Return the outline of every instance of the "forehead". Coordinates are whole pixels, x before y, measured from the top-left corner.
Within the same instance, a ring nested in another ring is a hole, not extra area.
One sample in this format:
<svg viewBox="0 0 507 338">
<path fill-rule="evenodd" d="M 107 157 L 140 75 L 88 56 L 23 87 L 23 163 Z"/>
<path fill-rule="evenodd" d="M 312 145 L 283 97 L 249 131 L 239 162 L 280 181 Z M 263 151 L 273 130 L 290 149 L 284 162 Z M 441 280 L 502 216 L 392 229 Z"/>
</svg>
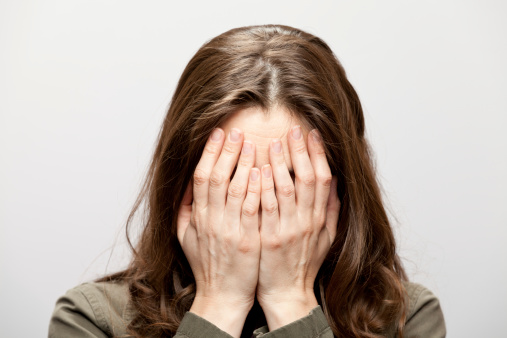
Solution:
<svg viewBox="0 0 507 338">
<path fill-rule="evenodd" d="M 255 144 L 256 152 L 256 156 L 255 167 L 260 168 L 265 164 L 269 163 L 269 147 L 271 140 L 277 138 L 281 140 L 285 159 L 289 170 L 292 170 L 292 164 L 290 160 L 290 155 L 287 142 L 287 135 L 293 126 L 300 125 L 302 129 L 305 141 L 306 142 L 308 131 L 303 122 L 298 118 L 282 107 L 278 106 L 266 111 L 258 107 L 252 107 L 241 109 L 236 112 L 224 122 L 220 126 L 227 135 L 232 128 L 238 128 L 244 132 L 244 139 L 250 141 Z"/>
</svg>

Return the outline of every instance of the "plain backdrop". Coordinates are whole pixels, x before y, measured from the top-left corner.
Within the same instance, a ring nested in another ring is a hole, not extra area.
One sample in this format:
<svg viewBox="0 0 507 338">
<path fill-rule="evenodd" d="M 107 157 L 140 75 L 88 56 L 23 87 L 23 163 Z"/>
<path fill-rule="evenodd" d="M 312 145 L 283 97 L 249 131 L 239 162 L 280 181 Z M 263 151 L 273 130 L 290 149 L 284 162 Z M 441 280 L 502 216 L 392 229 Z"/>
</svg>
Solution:
<svg viewBox="0 0 507 338">
<path fill-rule="evenodd" d="M 122 267 L 128 260 L 123 227 L 149 163 L 156 137 L 178 78 L 189 59 L 205 41 L 229 29 L 252 24 L 278 23 L 295 26 L 323 38 L 336 53 L 361 99 L 366 116 L 368 137 L 376 154 L 377 168 L 398 240 L 400 254 L 412 280 L 426 285 L 440 298 L 450 337 L 504 337 L 507 330 L 507 35 L 507 3 L 503 1 L 299 1 L 80 1 L 58 0 L 34 1 L 2 1 L 0 5 L 0 337 L 44 337 L 56 299 L 71 287 Z"/>
</svg>

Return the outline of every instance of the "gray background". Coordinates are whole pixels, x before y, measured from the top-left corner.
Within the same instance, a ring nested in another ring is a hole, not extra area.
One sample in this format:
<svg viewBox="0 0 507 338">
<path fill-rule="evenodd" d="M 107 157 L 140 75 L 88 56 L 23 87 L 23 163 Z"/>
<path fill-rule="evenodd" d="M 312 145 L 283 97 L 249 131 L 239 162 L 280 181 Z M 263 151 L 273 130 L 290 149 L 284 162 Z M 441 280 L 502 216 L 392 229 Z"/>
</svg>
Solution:
<svg viewBox="0 0 507 338">
<path fill-rule="evenodd" d="M 148 165 L 157 133 L 178 78 L 189 59 L 205 41 L 233 27 L 265 23 L 282 23 L 301 28 L 322 37 L 330 45 L 343 64 L 364 105 L 369 138 L 376 152 L 379 178 L 382 182 L 404 262 L 412 279 L 428 286 L 441 298 L 450 337 L 502 337 L 507 331 L 507 138 L 505 130 L 507 125 L 507 46 L 506 1 L 321 1 L 316 4 L 298 1 L 201 1 L 197 2 L 145 1 L 11 1 L 0 2 L 0 337 L 46 336 L 48 321 L 57 297 L 73 286 L 123 266 L 128 261 L 122 228 Z"/>
</svg>

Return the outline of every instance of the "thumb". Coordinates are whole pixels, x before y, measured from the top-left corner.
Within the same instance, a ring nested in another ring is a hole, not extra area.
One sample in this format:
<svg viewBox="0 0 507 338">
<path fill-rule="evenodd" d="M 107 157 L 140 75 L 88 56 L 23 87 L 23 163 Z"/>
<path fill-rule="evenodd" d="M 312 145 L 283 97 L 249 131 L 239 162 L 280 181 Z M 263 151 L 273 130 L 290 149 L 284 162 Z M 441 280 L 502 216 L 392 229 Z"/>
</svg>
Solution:
<svg viewBox="0 0 507 338">
<path fill-rule="evenodd" d="M 186 189 L 184 194 L 178 211 L 177 226 L 177 236 L 181 245 L 183 242 L 184 235 L 187 229 L 190 222 L 192 211 L 192 203 L 193 199 L 192 186 L 192 181 L 190 181 Z"/>
<path fill-rule="evenodd" d="M 330 194 L 328 200 L 327 209 L 326 226 L 329 236 L 330 243 L 332 244 L 336 236 L 337 226 L 341 204 L 339 199 L 337 190 L 338 180 L 336 176 L 333 176 L 331 184 Z"/>
</svg>

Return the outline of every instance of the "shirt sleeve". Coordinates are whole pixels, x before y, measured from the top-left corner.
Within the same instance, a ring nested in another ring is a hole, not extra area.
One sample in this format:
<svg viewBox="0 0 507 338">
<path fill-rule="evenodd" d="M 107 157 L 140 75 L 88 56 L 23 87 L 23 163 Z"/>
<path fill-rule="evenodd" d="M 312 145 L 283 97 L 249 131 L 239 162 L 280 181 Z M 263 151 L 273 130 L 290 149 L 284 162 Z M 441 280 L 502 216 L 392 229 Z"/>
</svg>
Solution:
<svg viewBox="0 0 507 338">
<path fill-rule="evenodd" d="M 267 326 L 262 327 L 254 331 L 254 337 L 263 338 L 293 338 L 295 337 L 330 338 L 334 337 L 320 306 L 318 306 L 311 311 L 308 315 L 298 320 L 277 329 L 273 331 L 269 332 Z M 216 326 L 210 322 L 199 316 L 188 311 L 184 317 L 174 338 L 232 338 L 232 336 L 221 330 Z"/>
<path fill-rule="evenodd" d="M 438 338 L 446 336 L 446 328 L 443 313 L 438 299 L 431 291 L 420 285 L 416 285 L 415 290 L 409 294 L 409 300 L 410 308 L 404 331 L 404 336 L 408 338 L 425 337 L 431 337 Z"/>
<path fill-rule="evenodd" d="M 68 291 L 65 295 L 58 299 L 50 321 L 48 337 L 52 338 L 69 337 L 93 337 L 104 338 L 109 336 L 107 332 L 107 324 L 103 319 L 98 317 L 94 311 L 92 306 L 86 296 L 77 287 Z"/>
<path fill-rule="evenodd" d="M 210 322 L 203 318 L 191 312 L 187 312 L 184 316 L 182 320 L 174 338 L 233 338 L 233 337 Z"/>
<path fill-rule="evenodd" d="M 268 332 L 267 326 L 262 327 L 254 331 L 254 337 L 259 338 L 275 338 L 290 337 L 333 338 L 334 336 L 332 331 L 320 306 L 313 308 L 308 315 L 298 320 L 281 327 L 273 331 Z"/>
</svg>

